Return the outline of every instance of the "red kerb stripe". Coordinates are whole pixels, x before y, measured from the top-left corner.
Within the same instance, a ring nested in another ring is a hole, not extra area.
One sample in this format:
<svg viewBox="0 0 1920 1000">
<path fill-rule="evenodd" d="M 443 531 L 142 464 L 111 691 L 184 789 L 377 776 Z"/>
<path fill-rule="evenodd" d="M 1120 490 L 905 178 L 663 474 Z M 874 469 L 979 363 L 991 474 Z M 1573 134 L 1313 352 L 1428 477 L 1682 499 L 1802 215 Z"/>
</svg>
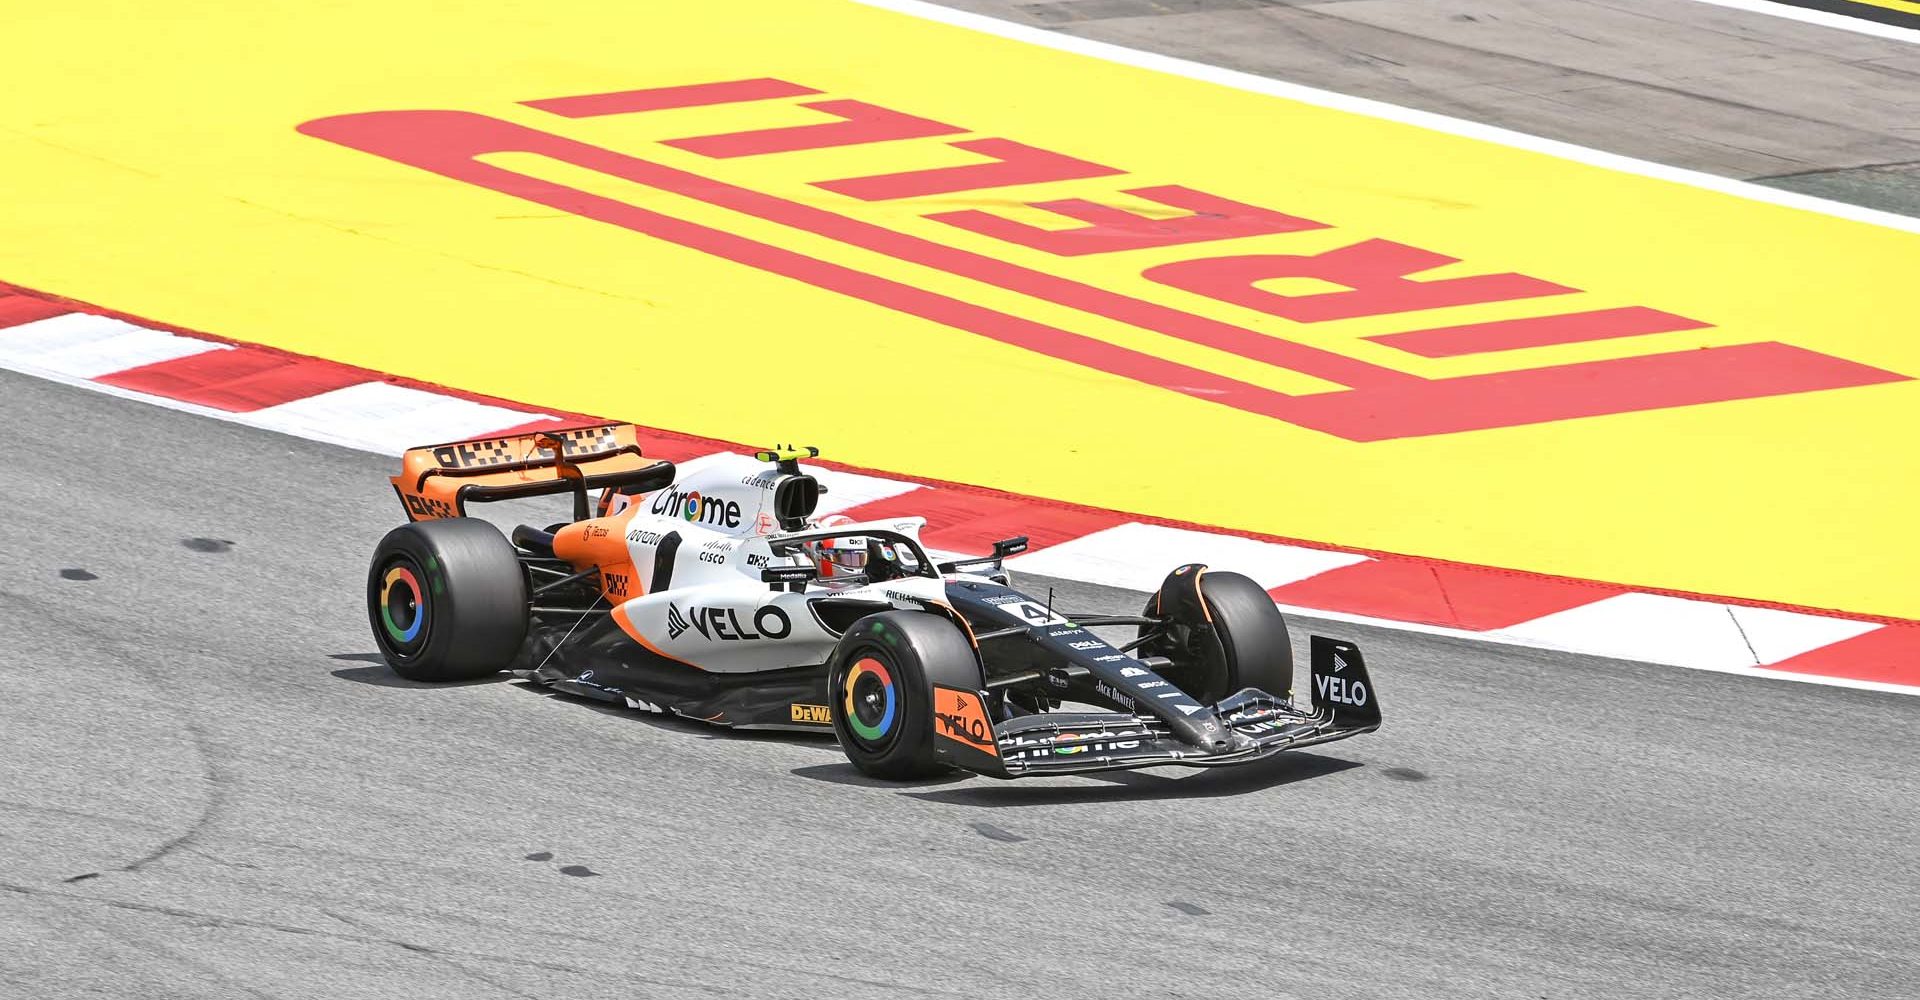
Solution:
<svg viewBox="0 0 1920 1000">
<path fill-rule="evenodd" d="M 1025 534 L 1033 551 L 1127 522 L 1127 516 L 1112 512 L 1048 506 L 1025 498 L 975 493 L 968 491 L 925 488 L 850 508 L 842 513 L 857 520 L 882 519 L 906 516 L 925 516 L 929 522 L 921 539 L 931 548 L 974 555 L 989 554 L 993 541 Z"/>
<path fill-rule="evenodd" d="M 1920 686 L 1920 625 L 1888 625 L 1853 638 L 1816 649 L 1782 662 L 1769 665 L 1767 669 L 1797 673 L 1916 686 Z"/>
<path fill-rule="evenodd" d="M 233 412 L 249 412 L 372 380 L 374 376 L 364 371 L 328 361 L 285 354 L 271 350 L 243 347 L 232 350 L 216 350 L 100 376 L 97 381 L 133 390 Z"/>
<path fill-rule="evenodd" d="M 1491 569 L 1385 558 L 1337 569 L 1269 591 L 1276 600 L 1285 604 L 1477 631 L 1499 629 L 1628 592 L 1623 588 L 1506 573 Z"/>
<path fill-rule="evenodd" d="M 75 310 L 65 305 L 30 296 L 18 295 L 0 295 L 0 328 L 9 327 L 69 313 Z"/>
</svg>

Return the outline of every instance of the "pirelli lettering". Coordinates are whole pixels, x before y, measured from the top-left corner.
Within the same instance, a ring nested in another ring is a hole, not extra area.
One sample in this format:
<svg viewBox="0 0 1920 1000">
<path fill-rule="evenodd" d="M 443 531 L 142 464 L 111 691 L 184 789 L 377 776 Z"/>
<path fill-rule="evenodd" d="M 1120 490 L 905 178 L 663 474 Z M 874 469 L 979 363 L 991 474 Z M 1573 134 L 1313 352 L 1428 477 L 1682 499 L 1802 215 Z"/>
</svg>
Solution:
<svg viewBox="0 0 1920 1000">
<path fill-rule="evenodd" d="M 1458 274 L 1461 258 L 1303 217 L 1292 210 L 1244 203 L 1184 186 L 1119 181 L 1111 197 L 1137 198 L 1187 215 L 1150 216 L 1083 198 L 1020 203 L 1086 224 L 1078 228 L 1042 228 L 982 209 L 922 213 L 922 218 L 969 235 L 966 240 L 905 232 L 864 219 L 857 204 L 939 199 L 957 192 L 1125 176 L 1127 171 L 1000 137 L 947 141 L 964 130 L 855 99 L 808 105 L 844 121 L 682 137 L 661 144 L 711 159 L 697 171 L 469 110 L 375 111 L 308 121 L 301 132 L 531 202 L 672 242 L 1077 365 L 1356 442 L 1393 440 L 1907 381 L 1909 376 L 1790 344 L 1728 335 L 1709 349 L 1640 344 L 1648 334 L 1714 329 L 1716 323 L 1640 305 L 1592 309 L 1580 287 L 1483 265 Z M 500 166 L 483 158 L 501 154 L 539 157 L 746 216 L 795 234 L 996 287 L 1020 301 L 1115 322 L 1342 387 L 1301 394 L 1128 348 L 1021 313 L 1000 313 L 829 260 L 797 254 Z M 839 202 L 788 199 L 742 186 L 728 164 L 739 158 L 811 148 L 859 146 L 879 170 L 906 142 L 941 143 L 971 160 L 952 166 L 805 180 L 809 187 L 843 196 Z M 1347 353 L 1305 330 L 1309 325 L 1394 316 L 1393 326 L 1364 339 L 1411 357 L 1454 358 L 1579 343 L 1613 343 L 1611 356 L 1544 364 L 1521 359 L 1483 370 L 1437 375 L 1397 366 L 1391 353 Z M 720 94 L 720 104 L 767 99 L 740 83 L 691 81 L 685 87 L 531 100 L 523 105 L 573 120 L 680 106 L 688 93 Z M 1061 260 L 1108 259 L 1111 272 L 1150 283 L 1144 297 L 1077 280 Z M 1463 325 L 1420 313 L 1496 303 L 1526 303 L 1532 315 Z M 1042 253 L 1026 262 L 968 248 L 982 237 Z M 1239 308 L 1237 323 L 1188 308 L 1200 300 Z M 1181 259 L 1130 259 L 1129 250 L 1183 248 Z M 1276 291 L 1270 282 L 1314 278 L 1321 291 Z M 771 123 L 792 109 L 764 104 Z M 1246 252 L 1249 240 L 1267 240 L 1264 252 Z M 1345 236 L 1345 245 L 1326 246 L 1328 232 Z M 1312 232 L 1320 243 L 1291 242 Z"/>
</svg>

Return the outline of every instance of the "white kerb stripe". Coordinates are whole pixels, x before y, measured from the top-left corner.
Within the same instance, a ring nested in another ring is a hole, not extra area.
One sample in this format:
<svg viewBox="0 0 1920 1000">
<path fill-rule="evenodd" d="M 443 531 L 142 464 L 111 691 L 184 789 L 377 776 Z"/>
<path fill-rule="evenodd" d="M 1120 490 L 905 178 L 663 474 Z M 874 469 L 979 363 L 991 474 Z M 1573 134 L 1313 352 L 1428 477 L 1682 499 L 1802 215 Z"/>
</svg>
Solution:
<svg viewBox="0 0 1920 1000">
<path fill-rule="evenodd" d="M 1370 559 L 1362 555 L 1301 547 L 1192 530 L 1129 522 L 1008 560 L 1007 566 L 1015 571 L 1096 583 L 1152 593 L 1171 570 L 1186 563 L 1206 563 L 1210 569 L 1241 572 L 1268 590 Z"/>
<path fill-rule="evenodd" d="M 1811 650 L 1859 636 L 1882 627 L 1876 623 L 1812 615 L 1776 609 L 1726 605 L 1732 617 L 1738 621 L 1761 666 L 1779 663 Z"/>
<path fill-rule="evenodd" d="M 1531 644 L 1596 655 L 1664 664 L 1726 670 L 1776 663 L 1796 655 L 1860 635 L 1879 626 L 1873 623 L 1641 593 L 1619 595 L 1500 630 L 1495 634 Z"/>
<path fill-rule="evenodd" d="M 550 416 L 510 409 L 383 382 L 366 382 L 248 413 L 246 422 L 268 429 L 395 456 L 412 447 L 471 438 Z"/>
<path fill-rule="evenodd" d="M 675 462 L 676 481 L 681 481 L 698 474 L 717 464 L 740 463 L 741 456 L 727 452 L 718 452 Z"/>
<path fill-rule="evenodd" d="M 0 330 L 0 366 L 16 369 L 32 369 L 77 378 L 92 378 L 150 364 L 221 350 L 231 350 L 230 345 L 154 330 L 113 318 L 80 313 L 69 313 Z"/>
<path fill-rule="evenodd" d="M 823 516 L 836 513 L 868 503 L 901 495 L 922 488 L 920 484 L 840 471 L 812 467 L 806 470 L 826 488 L 815 510 L 815 516 Z"/>
<path fill-rule="evenodd" d="M 815 518 L 832 514 L 867 503 L 900 495 L 921 488 L 920 484 L 808 466 L 804 470 L 827 488 L 814 511 Z M 724 452 L 700 456 L 676 463 L 676 479 L 682 481 L 704 472 L 714 464 L 737 464 L 750 471 L 762 471 L 772 467 L 763 463 L 756 464 L 744 455 Z"/>
</svg>

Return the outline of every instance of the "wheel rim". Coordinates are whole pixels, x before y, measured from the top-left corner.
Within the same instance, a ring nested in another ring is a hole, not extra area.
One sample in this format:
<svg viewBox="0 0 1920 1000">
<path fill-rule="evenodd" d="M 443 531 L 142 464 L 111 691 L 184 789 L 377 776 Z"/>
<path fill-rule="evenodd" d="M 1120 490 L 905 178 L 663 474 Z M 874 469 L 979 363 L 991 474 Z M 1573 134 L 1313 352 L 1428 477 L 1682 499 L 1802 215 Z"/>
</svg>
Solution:
<svg viewBox="0 0 1920 1000">
<path fill-rule="evenodd" d="M 375 616 L 383 645 L 404 656 L 414 654 L 424 645 L 428 635 L 431 616 L 430 603 L 417 566 L 409 560 L 401 559 L 389 563 L 381 575 L 381 580 L 373 597 Z"/>
<path fill-rule="evenodd" d="M 862 651 L 854 656 L 841 686 L 842 715 L 853 738 L 868 750 L 880 750 L 892 742 L 896 735 L 899 721 L 899 693 L 893 670 L 872 652 Z"/>
</svg>

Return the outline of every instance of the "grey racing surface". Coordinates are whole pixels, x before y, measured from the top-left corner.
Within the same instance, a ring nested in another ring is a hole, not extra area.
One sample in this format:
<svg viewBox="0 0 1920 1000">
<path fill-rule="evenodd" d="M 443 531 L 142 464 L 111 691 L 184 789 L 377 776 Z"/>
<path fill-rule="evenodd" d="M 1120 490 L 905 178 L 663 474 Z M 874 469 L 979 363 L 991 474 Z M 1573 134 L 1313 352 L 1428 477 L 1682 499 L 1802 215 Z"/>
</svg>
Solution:
<svg viewBox="0 0 1920 1000">
<path fill-rule="evenodd" d="M 399 518 L 386 460 L 0 371 L 0 416 L 9 446 L 0 537 L 0 996 L 397 998 L 786 997 L 1910 997 L 1920 990 L 1920 863 L 1911 733 L 1918 704 L 1904 697 L 1590 659 L 1297 619 L 1296 644 L 1315 631 L 1362 644 L 1387 718 L 1381 733 L 1219 772 L 1153 771 L 1010 783 L 975 777 L 901 786 L 861 779 L 826 737 L 739 734 L 551 695 L 505 679 L 436 688 L 401 681 L 378 660 L 363 612 L 366 555 Z M 1061 609 L 1132 612 L 1142 595 L 1027 577 Z"/>
<path fill-rule="evenodd" d="M 1920 44 L 1686 0 L 937 0 L 940 4 L 999 19 L 1469 120 L 1625 155 L 1892 212 L 1920 216 Z"/>
</svg>

